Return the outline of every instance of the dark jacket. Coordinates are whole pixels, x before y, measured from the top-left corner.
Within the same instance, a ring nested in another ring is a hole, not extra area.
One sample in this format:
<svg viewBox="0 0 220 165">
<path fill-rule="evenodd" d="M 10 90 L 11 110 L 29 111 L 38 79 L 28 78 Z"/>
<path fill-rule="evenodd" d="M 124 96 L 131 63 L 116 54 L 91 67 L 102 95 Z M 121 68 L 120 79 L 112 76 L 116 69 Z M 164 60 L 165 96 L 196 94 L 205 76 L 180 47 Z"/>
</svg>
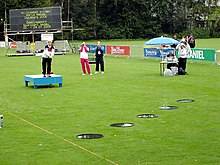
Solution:
<svg viewBox="0 0 220 165">
<path fill-rule="evenodd" d="M 96 55 L 95 53 L 96 57 L 97 58 L 103 58 L 103 49 L 102 51 L 101 47 L 97 47 L 96 50 Z"/>
</svg>

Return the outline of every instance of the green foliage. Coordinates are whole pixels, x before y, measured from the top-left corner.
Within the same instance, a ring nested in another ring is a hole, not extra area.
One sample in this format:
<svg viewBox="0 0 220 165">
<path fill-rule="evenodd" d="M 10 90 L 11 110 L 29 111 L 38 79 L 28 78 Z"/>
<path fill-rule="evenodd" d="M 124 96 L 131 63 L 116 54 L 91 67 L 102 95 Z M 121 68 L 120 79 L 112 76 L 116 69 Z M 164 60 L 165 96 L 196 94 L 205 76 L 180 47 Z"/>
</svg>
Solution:
<svg viewBox="0 0 220 165">
<path fill-rule="evenodd" d="M 8 7 L 10 7 L 10 9 L 16 9 L 31 8 L 37 8 L 46 7 L 50 7 L 52 4 L 51 0 L 7 0 L 6 4 L 7 4 Z"/>
<path fill-rule="evenodd" d="M 7 10 L 17 8 L 36 8 L 54 6 L 62 6 L 62 17 L 65 22 L 68 18 L 72 20 L 75 29 L 85 29 L 84 31 L 74 32 L 74 38 L 77 39 L 111 38 L 131 38 L 135 39 L 140 38 L 152 38 L 164 33 L 169 34 L 180 33 L 184 33 L 188 31 L 194 31 L 195 28 L 207 29 L 209 30 L 197 30 L 195 33 L 203 38 L 214 37 L 219 33 L 220 21 L 219 17 L 220 13 L 220 8 L 216 6 L 217 0 L 208 1 L 208 6 L 204 0 L 187 0 L 183 1 L 177 0 L 173 1 L 169 0 L 151 1 L 153 0 L 67 0 L 24 0 L 7 0 Z M 4 18 L 4 2 L 0 1 L 0 18 Z M 1 26 L 0 30 L 3 31 L 3 26 Z M 211 31 L 209 36 L 207 31 Z M 206 32 L 203 35 L 202 32 Z"/>
<path fill-rule="evenodd" d="M 212 33 L 212 37 L 215 38 L 220 38 L 220 32 L 213 31 L 215 32 Z"/>
<path fill-rule="evenodd" d="M 212 24 L 212 29 L 213 27 L 214 32 L 220 32 L 220 7 L 212 7 L 211 10 L 212 11 L 209 15 L 209 22 L 213 23 Z"/>
<path fill-rule="evenodd" d="M 188 29 L 186 30 L 181 33 L 179 33 L 179 37 L 182 36 L 190 36 L 188 35 L 193 34 L 195 38 L 209 38 L 210 36 L 210 31 L 208 29 L 202 28 L 198 28 L 194 29 Z"/>
</svg>

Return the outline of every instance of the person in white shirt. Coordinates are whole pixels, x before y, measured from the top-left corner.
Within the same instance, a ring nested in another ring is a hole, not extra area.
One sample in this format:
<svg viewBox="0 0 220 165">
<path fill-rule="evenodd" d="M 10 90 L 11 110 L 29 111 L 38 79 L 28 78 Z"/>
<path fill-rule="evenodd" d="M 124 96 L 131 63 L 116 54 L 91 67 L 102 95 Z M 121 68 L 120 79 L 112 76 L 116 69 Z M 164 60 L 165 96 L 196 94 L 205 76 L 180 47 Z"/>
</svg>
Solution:
<svg viewBox="0 0 220 165">
<path fill-rule="evenodd" d="M 88 75 L 89 74 L 92 75 L 88 59 L 88 54 L 89 50 L 88 47 L 87 47 L 85 42 L 83 42 L 79 50 L 80 50 L 80 60 L 82 68 L 83 76 L 86 75 L 86 71 L 87 68 Z M 84 68 L 86 64 L 86 68 L 86 69 Z"/>
<path fill-rule="evenodd" d="M 47 73 L 47 77 L 51 77 L 50 75 L 51 71 L 51 66 L 53 55 L 54 57 L 55 47 L 54 48 L 53 43 L 52 41 L 48 41 L 47 45 L 45 47 L 44 51 L 42 55 L 42 68 L 43 72 L 42 70 L 43 78 L 44 76 L 45 78 Z"/>
<path fill-rule="evenodd" d="M 178 69 L 180 72 L 181 68 L 185 73 L 186 71 L 187 56 L 187 52 L 188 52 L 185 44 L 183 43 L 179 43 L 181 44 L 177 45 L 176 49 L 178 50 Z"/>
</svg>

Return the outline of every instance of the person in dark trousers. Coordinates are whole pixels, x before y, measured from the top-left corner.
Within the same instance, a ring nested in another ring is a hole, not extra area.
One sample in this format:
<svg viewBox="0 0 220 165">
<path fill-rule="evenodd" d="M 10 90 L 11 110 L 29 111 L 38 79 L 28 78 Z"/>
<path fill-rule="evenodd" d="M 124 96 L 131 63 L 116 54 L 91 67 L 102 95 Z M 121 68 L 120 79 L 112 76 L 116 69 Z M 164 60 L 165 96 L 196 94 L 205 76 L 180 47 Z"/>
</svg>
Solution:
<svg viewBox="0 0 220 165">
<path fill-rule="evenodd" d="M 51 66 L 53 55 L 54 57 L 55 47 L 53 45 L 52 41 L 48 41 L 47 45 L 45 47 L 44 51 L 42 55 L 42 68 L 43 72 L 42 70 L 43 77 L 46 77 L 47 74 L 47 77 L 52 77 L 50 76 L 51 72 Z"/>
<path fill-rule="evenodd" d="M 185 44 L 183 43 L 179 43 L 181 44 L 178 44 L 176 48 L 178 51 L 178 62 L 179 60 L 178 67 L 178 73 L 179 75 L 184 74 L 186 73 L 186 69 L 187 57 L 187 49 Z"/>
<path fill-rule="evenodd" d="M 96 57 L 96 70 L 95 74 L 99 73 L 99 63 L 101 66 L 101 73 L 104 74 L 104 61 L 103 57 L 104 55 L 103 51 L 101 47 L 101 42 L 99 41 L 97 42 L 96 55 L 95 53 Z"/>
</svg>

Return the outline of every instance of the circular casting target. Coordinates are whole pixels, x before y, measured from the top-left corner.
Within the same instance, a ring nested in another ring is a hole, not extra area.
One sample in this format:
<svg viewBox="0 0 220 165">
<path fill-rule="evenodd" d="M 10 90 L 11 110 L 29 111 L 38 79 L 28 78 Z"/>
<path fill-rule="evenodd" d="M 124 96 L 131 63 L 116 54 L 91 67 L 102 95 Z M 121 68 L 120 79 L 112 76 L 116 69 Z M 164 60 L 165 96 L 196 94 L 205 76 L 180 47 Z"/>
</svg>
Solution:
<svg viewBox="0 0 220 165">
<path fill-rule="evenodd" d="M 77 135 L 76 138 L 81 139 L 95 139 L 105 137 L 101 134 L 79 134 L 81 135 Z"/>
<path fill-rule="evenodd" d="M 177 102 L 184 103 L 188 103 L 195 102 L 195 100 L 189 99 L 180 99 L 182 100 L 177 100 Z"/>
<path fill-rule="evenodd" d="M 114 123 L 116 124 L 112 124 L 109 126 L 116 127 L 131 127 L 135 125 L 132 123 Z"/>
<path fill-rule="evenodd" d="M 160 116 L 153 114 L 152 114 L 141 114 L 136 116 L 139 118 L 156 118 Z"/>
<path fill-rule="evenodd" d="M 160 107 L 159 108 L 159 109 L 164 110 L 173 110 L 179 108 L 176 106 L 162 106 Z"/>
</svg>

